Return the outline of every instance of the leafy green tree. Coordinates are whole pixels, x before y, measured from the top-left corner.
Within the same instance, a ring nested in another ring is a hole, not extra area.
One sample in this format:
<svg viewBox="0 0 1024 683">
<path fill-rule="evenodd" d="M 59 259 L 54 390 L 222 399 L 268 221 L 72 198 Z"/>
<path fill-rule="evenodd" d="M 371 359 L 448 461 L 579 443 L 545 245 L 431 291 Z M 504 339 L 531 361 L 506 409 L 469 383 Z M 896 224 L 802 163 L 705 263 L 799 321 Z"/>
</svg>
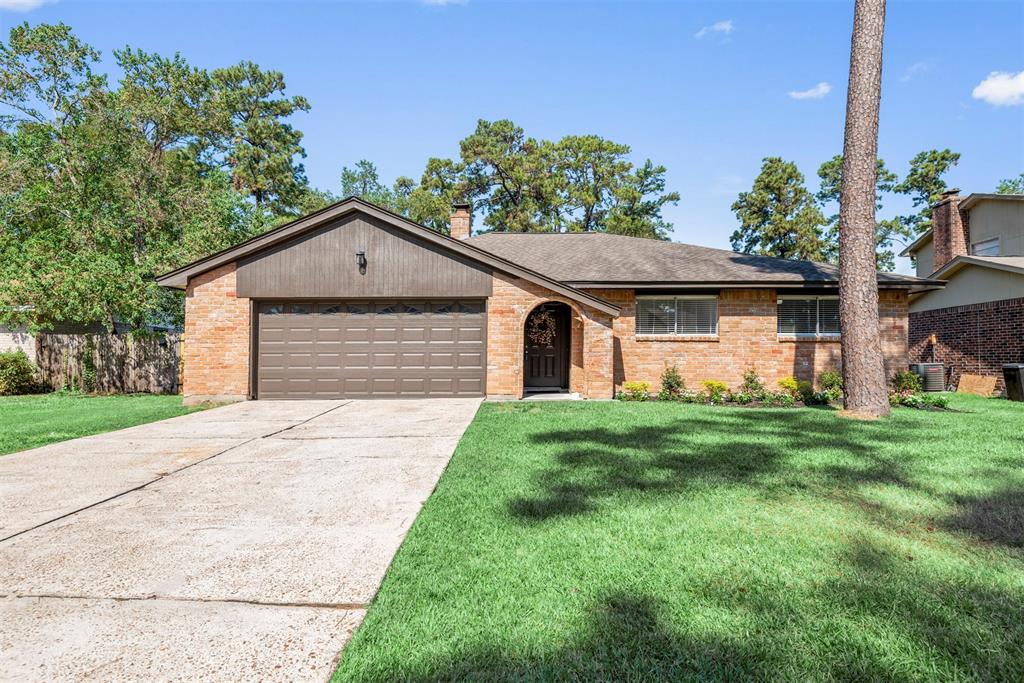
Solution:
<svg viewBox="0 0 1024 683">
<path fill-rule="evenodd" d="M 1024 194 L 1024 173 L 1021 174 L 1015 178 L 1004 179 L 999 182 L 996 189 L 996 193 L 1001 194 Z"/>
<path fill-rule="evenodd" d="M 822 231 L 825 219 L 812 194 L 805 188 L 805 178 L 794 163 L 785 161 L 779 157 L 768 157 L 763 160 L 761 170 L 750 191 L 741 193 L 731 207 L 741 224 L 730 238 L 733 250 L 741 253 L 765 255 L 791 259 L 824 260 L 827 250 Z"/>
<path fill-rule="evenodd" d="M 879 271 L 892 271 L 895 267 L 895 255 L 892 247 L 894 240 L 906 236 L 903 222 L 897 219 L 876 220 L 876 264 Z M 843 159 L 842 155 L 837 155 L 821 165 L 818 170 L 820 185 L 816 198 L 823 207 L 830 204 L 838 205 L 841 191 Z M 882 211 L 884 195 L 892 192 L 898 180 L 898 176 L 886 168 L 884 161 L 878 158 L 876 168 L 876 211 Z M 827 216 L 824 237 L 824 254 L 827 261 L 838 262 L 839 226 L 839 213 Z"/>
<path fill-rule="evenodd" d="M 628 146 L 615 143 L 595 135 L 569 135 L 557 142 L 551 150 L 555 158 L 555 171 L 562 186 L 557 189 L 565 196 L 562 204 L 564 229 L 569 232 L 587 232 L 602 229 L 610 213 L 617 202 L 626 176 L 632 167 L 626 157 L 630 150 Z"/>
<path fill-rule="evenodd" d="M 905 234 L 913 238 L 930 228 L 932 211 L 931 205 L 940 199 L 948 187 L 942 177 L 960 160 L 960 154 L 947 149 L 931 150 L 920 152 L 912 158 L 907 176 L 893 187 L 894 192 L 911 196 L 914 208 L 919 208 L 918 213 L 901 218 Z"/>
<path fill-rule="evenodd" d="M 115 61 L 124 75 L 114 89 L 94 71 L 100 54 L 77 39 L 66 25 L 16 26 L 6 44 L 0 44 L 0 200 L 0 322 L 44 326 L 56 322 L 113 324 L 116 320 L 137 326 L 181 317 L 181 297 L 158 289 L 152 276 L 244 238 L 260 228 L 255 205 L 233 189 L 230 175 L 207 162 L 215 156 L 211 141 L 216 132 L 215 97 L 212 79 L 177 56 L 167 59 L 128 48 L 115 52 Z"/>
<path fill-rule="evenodd" d="M 380 182 L 378 170 L 371 161 L 364 159 L 356 162 L 353 168 L 343 167 L 341 174 L 341 197 L 356 196 L 385 208 L 392 208 L 395 202 L 395 196 L 391 189 Z"/>
<path fill-rule="evenodd" d="M 220 130 L 218 145 L 226 166 L 230 171 L 234 188 L 252 197 L 258 209 L 265 209 L 276 215 L 294 215 L 308 184 L 303 165 L 295 160 L 307 156 L 301 142 L 303 135 L 286 120 L 295 113 L 309 111 L 310 105 L 303 96 L 285 97 L 286 86 L 283 74 L 277 71 L 264 70 L 252 62 L 245 61 L 231 67 L 216 69 L 211 73 L 214 89 L 214 101 L 210 111 L 217 120 Z"/>
<path fill-rule="evenodd" d="M 396 182 L 396 188 L 403 183 L 413 186 L 397 193 L 400 199 L 398 209 L 400 213 L 421 224 L 443 233 L 448 233 L 451 208 L 454 202 L 467 200 L 464 176 L 465 169 L 461 164 L 450 159 L 430 158 L 417 186 L 411 179 L 399 178 Z"/>
<path fill-rule="evenodd" d="M 605 229 L 608 233 L 655 239 L 667 239 L 667 234 L 672 225 L 662 218 L 661 211 L 666 204 L 676 204 L 680 198 L 678 192 L 666 192 L 665 166 L 655 166 L 649 158 L 644 164 L 624 177 L 624 181 L 615 188 L 615 203 L 608 213 Z"/>
</svg>

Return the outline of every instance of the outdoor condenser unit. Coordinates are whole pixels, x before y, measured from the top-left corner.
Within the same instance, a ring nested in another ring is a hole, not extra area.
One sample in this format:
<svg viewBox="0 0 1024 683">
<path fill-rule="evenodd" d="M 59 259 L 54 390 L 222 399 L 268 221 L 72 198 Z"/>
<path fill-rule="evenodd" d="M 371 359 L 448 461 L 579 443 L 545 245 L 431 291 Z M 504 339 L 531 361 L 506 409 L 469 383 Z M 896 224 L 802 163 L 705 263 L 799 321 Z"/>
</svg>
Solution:
<svg viewBox="0 0 1024 683">
<path fill-rule="evenodd" d="M 929 392 L 945 391 L 945 373 L 944 364 L 940 363 L 917 363 L 910 365 L 911 372 L 919 376 L 922 381 L 923 390 Z"/>
</svg>

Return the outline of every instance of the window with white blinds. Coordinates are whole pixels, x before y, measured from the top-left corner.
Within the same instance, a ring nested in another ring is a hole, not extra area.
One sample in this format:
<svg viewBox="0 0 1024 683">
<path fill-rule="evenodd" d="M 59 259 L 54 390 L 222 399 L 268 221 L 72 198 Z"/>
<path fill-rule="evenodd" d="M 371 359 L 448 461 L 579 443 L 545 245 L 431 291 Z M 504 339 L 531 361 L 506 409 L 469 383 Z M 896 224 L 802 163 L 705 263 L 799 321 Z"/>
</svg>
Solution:
<svg viewBox="0 0 1024 683">
<path fill-rule="evenodd" d="M 778 299 L 777 314 L 779 334 L 806 334 L 810 335 L 831 334 L 839 334 L 840 330 L 839 319 L 839 302 L 837 297 L 785 297 Z"/>
<path fill-rule="evenodd" d="M 717 298 L 713 297 L 637 297 L 636 333 L 640 335 L 717 335 L 718 314 Z"/>
</svg>

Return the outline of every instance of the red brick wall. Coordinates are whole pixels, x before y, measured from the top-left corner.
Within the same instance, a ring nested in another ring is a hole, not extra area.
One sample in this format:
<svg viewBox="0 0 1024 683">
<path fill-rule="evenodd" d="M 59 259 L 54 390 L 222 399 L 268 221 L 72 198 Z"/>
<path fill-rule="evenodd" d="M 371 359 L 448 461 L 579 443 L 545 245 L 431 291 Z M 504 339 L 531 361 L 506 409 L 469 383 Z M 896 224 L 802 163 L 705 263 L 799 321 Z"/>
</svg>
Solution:
<svg viewBox="0 0 1024 683">
<path fill-rule="evenodd" d="M 186 289 L 185 312 L 185 334 L 182 352 L 184 368 L 183 394 L 186 403 L 196 403 L 204 400 L 225 401 L 246 399 L 249 393 L 250 319 L 250 299 L 236 297 L 236 277 L 234 264 L 228 264 L 193 278 Z"/>
<path fill-rule="evenodd" d="M 934 206 L 932 218 L 933 234 L 933 270 L 936 271 L 956 257 L 968 254 L 968 233 L 969 223 L 968 214 L 959 210 L 960 197 L 955 194 L 946 196 Z"/>
<path fill-rule="evenodd" d="M 840 347 L 838 340 L 820 341 L 781 340 L 777 334 L 776 291 L 764 289 L 730 289 L 721 291 L 719 298 L 719 333 L 717 337 L 681 338 L 637 337 L 635 333 L 635 292 L 631 290 L 588 290 L 621 307 L 621 315 L 614 320 L 614 339 L 615 385 L 618 390 L 624 381 L 640 380 L 650 382 L 654 391 L 660 389 L 660 377 L 666 365 L 676 364 L 688 387 L 698 389 L 702 380 L 713 379 L 724 381 L 731 387 L 739 386 L 745 369 L 754 367 L 772 389 L 780 378 L 790 376 L 814 381 L 822 370 L 839 367 Z M 880 296 L 880 326 L 887 374 L 907 366 L 907 300 L 905 292 L 881 291 Z"/>
<path fill-rule="evenodd" d="M 1001 364 L 1024 362 L 1024 298 L 1012 299 L 910 313 L 910 355 L 913 362 L 943 362 L 947 368 L 947 379 L 956 383 L 962 374 L 972 374 L 997 377 L 997 392 L 1004 390 Z M 936 335 L 936 344 L 932 344 L 929 337 Z"/>
<path fill-rule="evenodd" d="M 611 319 L 607 314 L 579 304 L 543 287 L 517 278 L 495 273 L 492 295 L 488 301 L 487 394 L 494 397 L 521 397 L 523 388 L 524 334 L 526 317 L 537 306 L 547 301 L 559 301 L 568 305 L 572 311 L 570 348 L 571 364 L 569 376 L 570 390 L 591 398 L 611 398 L 613 391 L 612 360 L 613 344 Z"/>
</svg>

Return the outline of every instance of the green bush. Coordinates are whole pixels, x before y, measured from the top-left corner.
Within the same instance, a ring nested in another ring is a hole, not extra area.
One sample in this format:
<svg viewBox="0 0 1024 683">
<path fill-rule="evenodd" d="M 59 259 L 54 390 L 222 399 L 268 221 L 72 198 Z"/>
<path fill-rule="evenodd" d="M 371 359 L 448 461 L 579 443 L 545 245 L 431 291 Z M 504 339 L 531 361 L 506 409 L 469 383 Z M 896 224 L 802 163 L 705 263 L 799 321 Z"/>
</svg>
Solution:
<svg viewBox="0 0 1024 683">
<path fill-rule="evenodd" d="M 665 368 L 661 377 L 661 389 L 658 395 L 659 400 L 668 401 L 679 401 L 685 389 L 684 382 L 676 365 L 670 365 Z"/>
<path fill-rule="evenodd" d="M 819 376 L 818 381 L 821 392 L 825 394 L 829 401 L 837 401 L 841 399 L 843 395 L 843 382 L 841 373 L 834 369 L 830 369 L 822 372 Z"/>
<path fill-rule="evenodd" d="M 704 394 L 708 402 L 714 404 L 721 404 L 727 401 L 729 392 L 728 385 L 724 382 L 716 380 L 705 380 L 701 383 L 704 389 Z"/>
<path fill-rule="evenodd" d="M 7 352 L 0 352 L 0 395 L 16 395 L 36 393 L 40 390 L 35 378 L 36 368 L 22 349 Z"/>
<path fill-rule="evenodd" d="M 748 405 L 755 400 L 755 396 L 751 393 L 744 391 L 740 391 L 732 395 L 732 400 L 736 403 L 740 405 Z"/>
<path fill-rule="evenodd" d="M 630 381 L 623 384 L 623 391 L 618 394 L 617 399 L 628 401 L 647 401 L 649 398 L 650 383 L 643 381 Z"/>
<path fill-rule="evenodd" d="M 794 398 L 799 395 L 799 384 L 795 377 L 789 376 L 778 381 L 778 386 L 784 391 Z"/>
<path fill-rule="evenodd" d="M 815 394 L 813 385 L 810 381 L 804 380 L 799 380 L 797 387 L 797 393 L 799 396 L 801 401 L 809 405 L 815 402 Z"/>
<path fill-rule="evenodd" d="M 795 406 L 795 397 L 788 391 L 782 390 L 784 391 L 775 392 L 767 394 L 765 399 L 768 404 L 773 406 L 789 408 Z"/>
<path fill-rule="evenodd" d="M 895 372 L 892 380 L 893 390 L 900 393 L 907 392 L 916 393 L 921 392 L 923 388 L 921 378 L 917 375 L 909 371 Z"/>
<path fill-rule="evenodd" d="M 765 390 L 765 386 L 762 380 L 754 368 L 749 368 L 744 372 L 743 379 L 741 386 L 741 392 L 752 395 L 754 397 L 759 397 L 763 395 Z"/>
</svg>

